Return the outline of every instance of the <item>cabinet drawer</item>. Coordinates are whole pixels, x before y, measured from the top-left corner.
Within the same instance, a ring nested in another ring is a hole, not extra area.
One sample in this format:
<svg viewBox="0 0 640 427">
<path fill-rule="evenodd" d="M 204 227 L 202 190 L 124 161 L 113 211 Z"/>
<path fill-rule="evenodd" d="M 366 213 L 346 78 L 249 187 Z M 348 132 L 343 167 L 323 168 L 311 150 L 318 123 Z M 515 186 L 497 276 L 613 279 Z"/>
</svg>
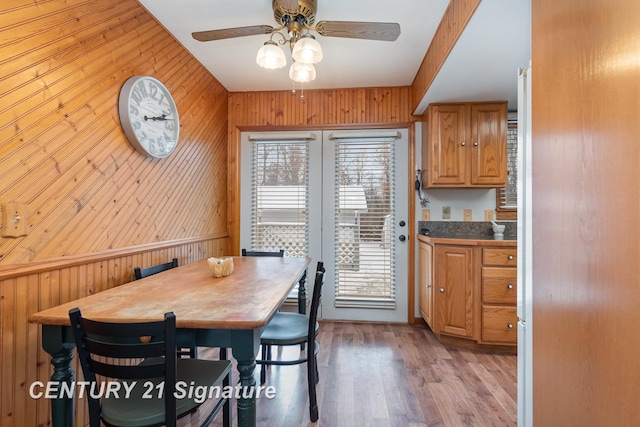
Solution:
<svg viewBox="0 0 640 427">
<path fill-rule="evenodd" d="M 482 253 L 482 265 L 508 266 L 517 266 L 517 248 L 483 248 Z"/>
<path fill-rule="evenodd" d="M 510 267 L 482 267 L 482 271 L 481 275 L 482 303 L 516 304 L 516 268 Z"/>
<path fill-rule="evenodd" d="M 515 307 L 487 306 L 482 306 L 482 317 L 481 340 L 486 343 L 517 344 L 517 313 Z"/>
</svg>

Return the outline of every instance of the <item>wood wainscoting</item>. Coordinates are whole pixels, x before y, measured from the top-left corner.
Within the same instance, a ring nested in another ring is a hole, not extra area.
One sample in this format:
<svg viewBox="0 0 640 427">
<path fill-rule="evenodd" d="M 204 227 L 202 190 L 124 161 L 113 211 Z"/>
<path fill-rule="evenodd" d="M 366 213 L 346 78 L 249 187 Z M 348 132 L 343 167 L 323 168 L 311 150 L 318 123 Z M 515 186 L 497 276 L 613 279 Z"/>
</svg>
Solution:
<svg viewBox="0 0 640 427">
<path fill-rule="evenodd" d="M 36 381 L 46 382 L 51 378 L 52 368 L 50 355 L 42 350 L 42 334 L 40 325 L 28 323 L 29 316 L 35 312 L 130 282 L 134 279 L 133 267 L 146 266 L 168 261 L 175 257 L 179 259 L 179 265 L 187 264 L 208 257 L 228 254 L 228 235 L 222 234 L 166 242 L 79 256 L 64 257 L 26 264 L 0 267 L 0 343 L 2 348 L 0 370 L 0 426 L 41 426 L 50 425 L 50 400 L 43 398 L 35 400 L 30 397 L 30 386 Z M 76 407 L 76 425 L 85 425 L 89 422 L 85 400 L 78 400 Z M 81 371 L 76 359 L 72 365 L 77 377 Z"/>
</svg>

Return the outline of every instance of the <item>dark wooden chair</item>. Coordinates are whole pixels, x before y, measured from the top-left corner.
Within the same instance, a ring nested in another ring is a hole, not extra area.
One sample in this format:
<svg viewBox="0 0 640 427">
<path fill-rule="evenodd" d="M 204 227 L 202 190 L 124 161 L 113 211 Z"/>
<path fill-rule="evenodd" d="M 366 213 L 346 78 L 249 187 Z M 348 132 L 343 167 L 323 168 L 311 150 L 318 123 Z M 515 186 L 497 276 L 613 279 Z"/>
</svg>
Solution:
<svg viewBox="0 0 640 427">
<path fill-rule="evenodd" d="M 79 308 L 73 308 L 69 314 L 84 380 L 97 390 L 101 389 L 96 376 L 100 375 L 100 381 L 122 381 L 133 387 L 127 397 L 122 386 L 117 394 L 111 393 L 100 398 L 90 393 L 86 396 L 88 404 L 91 427 L 99 427 L 102 420 L 106 425 L 136 427 L 164 425 L 174 427 L 178 419 L 198 409 L 207 397 L 188 396 L 189 387 L 202 387 L 208 391 L 213 387 L 224 387 L 230 384 L 231 361 L 191 359 L 178 359 L 176 349 L 176 315 L 172 312 L 165 314 L 164 320 L 140 323 L 107 323 L 83 318 Z M 219 399 L 203 425 L 208 424 L 222 408 L 223 424 L 231 427 L 230 401 L 220 388 Z"/>
<path fill-rule="evenodd" d="M 134 272 L 135 280 L 137 280 L 174 268 L 178 267 L 178 258 L 173 258 L 173 260 L 169 262 L 156 265 L 145 268 L 137 267 L 139 266 L 134 267 Z M 197 347 L 194 345 L 187 347 L 179 347 L 177 351 L 179 357 L 186 357 L 197 358 Z"/>
<path fill-rule="evenodd" d="M 263 365 L 261 369 L 261 384 L 266 383 L 266 365 L 289 365 L 307 363 L 307 374 L 310 408 L 310 418 L 312 422 L 318 421 L 318 409 L 316 391 L 316 385 L 319 380 L 317 365 L 317 354 L 319 350 L 319 344 L 316 338 L 319 328 L 317 321 L 317 316 L 321 298 L 324 281 L 325 269 L 322 262 L 318 262 L 309 316 L 300 313 L 278 312 L 266 326 L 261 335 L 261 342 L 262 346 L 261 359 L 256 360 L 256 363 Z M 272 358 L 271 346 L 287 346 L 305 344 L 307 349 L 306 355 L 294 360 L 276 360 Z"/>
</svg>

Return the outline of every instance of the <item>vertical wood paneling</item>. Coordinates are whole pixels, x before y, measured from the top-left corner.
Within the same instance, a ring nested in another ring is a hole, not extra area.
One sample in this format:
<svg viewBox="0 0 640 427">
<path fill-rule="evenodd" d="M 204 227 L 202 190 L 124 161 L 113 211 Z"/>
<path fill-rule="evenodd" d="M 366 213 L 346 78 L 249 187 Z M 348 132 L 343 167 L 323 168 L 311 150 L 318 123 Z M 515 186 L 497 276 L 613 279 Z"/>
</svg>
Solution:
<svg viewBox="0 0 640 427">
<path fill-rule="evenodd" d="M 108 252 L 96 254 L 79 261 L 73 257 L 61 258 L 29 267 L 25 266 L 20 273 L 15 274 L 9 269 L 0 270 L 0 342 L 2 346 L 0 374 L 0 426 L 14 426 L 48 425 L 50 414 L 49 401 L 45 399 L 35 400 L 29 397 L 29 386 L 35 381 L 48 381 L 52 373 L 49 355 L 43 351 L 41 329 L 39 325 L 28 323 L 28 318 L 32 313 L 133 281 L 133 266 L 147 266 L 163 262 L 178 257 L 180 266 L 210 256 L 220 256 L 228 253 L 227 239 L 211 237 L 172 245 L 167 244 L 161 248 L 127 254 L 125 249 L 113 255 Z M 76 415 L 79 425 L 86 421 L 86 403 L 80 400 L 76 407 Z M 79 376 L 80 368 L 75 359 L 72 367 Z"/>
<path fill-rule="evenodd" d="M 435 33 L 424 58 L 411 86 L 412 90 L 411 111 L 415 110 L 426 93 L 449 54 L 482 0 L 451 0 L 447 8 Z"/>
<path fill-rule="evenodd" d="M 279 129 L 311 129 L 355 127 L 359 128 L 378 127 L 407 126 L 414 121 L 410 108 L 410 87 L 391 87 L 389 88 L 359 88 L 324 90 L 304 90 L 304 100 L 300 99 L 301 91 L 293 96 L 290 91 L 230 93 L 229 98 L 229 118 L 228 183 L 227 204 L 229 212 L 230 247 L 234 253 L 239 251 L 239 204 L 240 150 L 239 145 L 241 130 L 252 129 L 272 130 Z"/>
</svg>

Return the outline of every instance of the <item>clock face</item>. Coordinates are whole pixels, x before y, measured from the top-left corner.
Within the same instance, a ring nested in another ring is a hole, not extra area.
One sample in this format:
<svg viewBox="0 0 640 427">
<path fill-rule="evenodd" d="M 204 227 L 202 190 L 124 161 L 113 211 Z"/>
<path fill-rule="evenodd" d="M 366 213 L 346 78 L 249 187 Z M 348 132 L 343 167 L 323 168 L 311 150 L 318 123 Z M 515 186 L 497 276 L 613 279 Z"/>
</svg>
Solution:
<svg viewBox="0 0 640 427">
<path fill-rule="evenodd" d="M 172 153 L 177 144 L 179 133 L 179 120 L 176 106 L 171 95 L 165 86 L 155 78 L 147 76 L 134 76 L 127 80 L 120 91 L 119 106 L 119 113 L 123 129 L 127 137 L 136 150 L 143 154 L 159 158 L 165 157 Z"/>
</svg>

